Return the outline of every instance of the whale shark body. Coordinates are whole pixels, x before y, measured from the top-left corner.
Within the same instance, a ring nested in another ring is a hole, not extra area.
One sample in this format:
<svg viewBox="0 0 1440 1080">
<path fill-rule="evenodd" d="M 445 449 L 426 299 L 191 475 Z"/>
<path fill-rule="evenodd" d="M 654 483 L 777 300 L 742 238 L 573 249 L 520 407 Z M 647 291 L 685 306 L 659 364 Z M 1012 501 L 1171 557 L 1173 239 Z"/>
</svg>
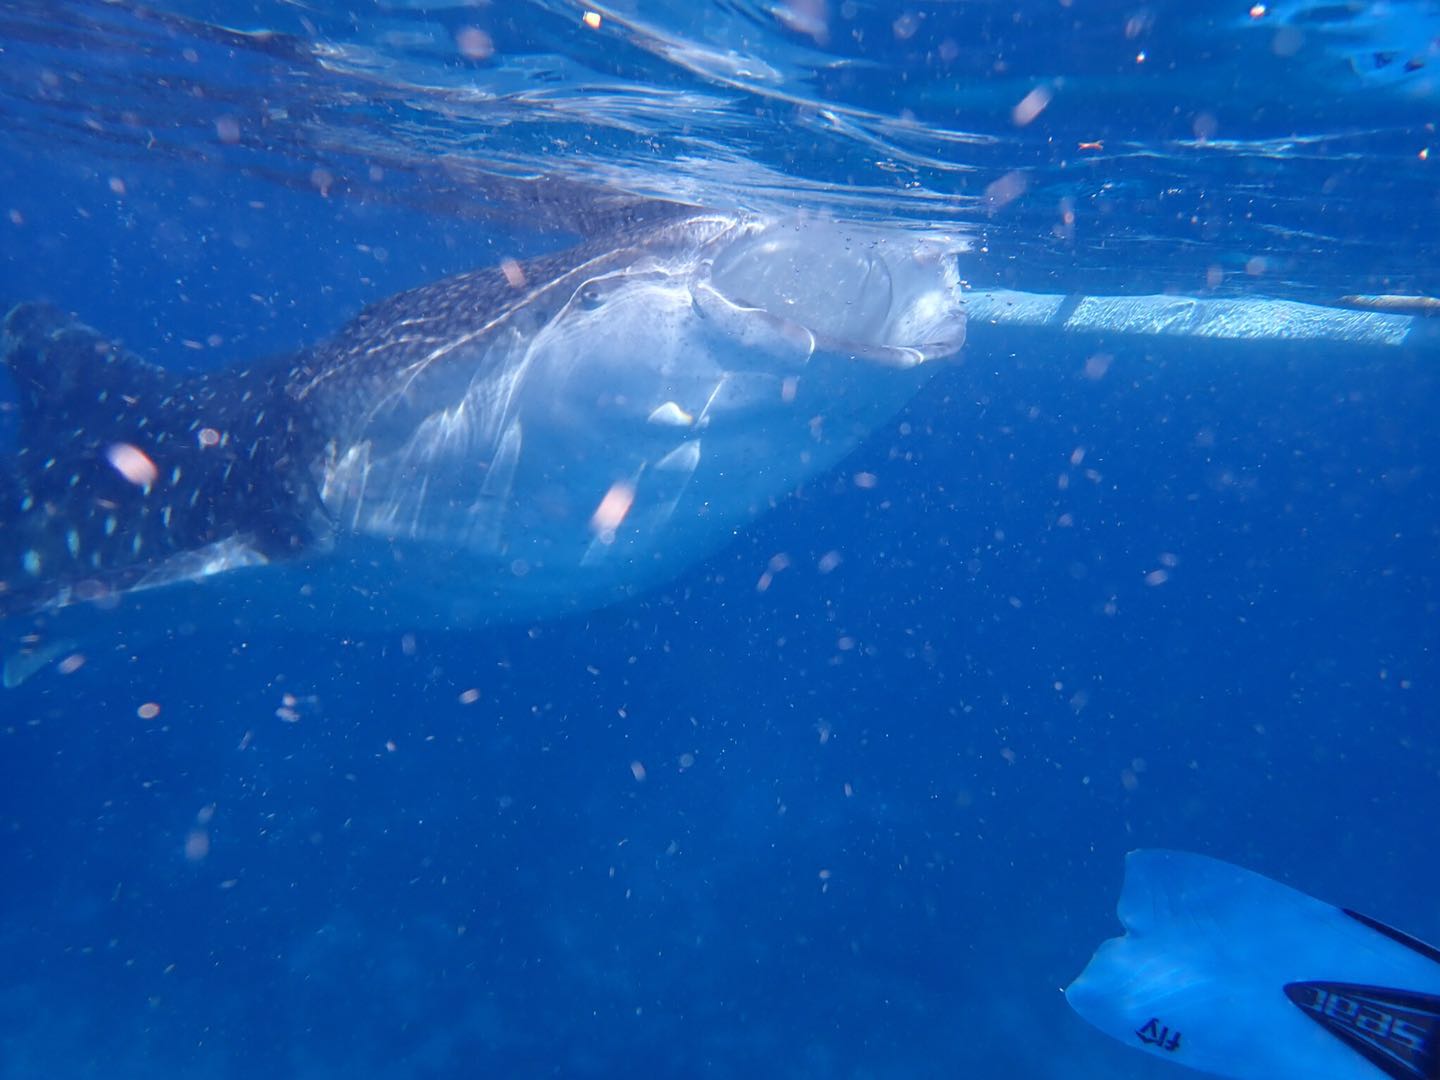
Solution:
<svg viewBox="0 0 1440 1080">
<path fill-rule="evenodd" d="M 927 239 L 816 222 L 695 213 L 626 230 L 555 255 L 453 277 L 381 300 L 316 348 L 276 362 L 184 378 L 151 365 L 55 308 L 27 303 L 9 312 L 0 348 L 20 402 L 19 449 L 0 481 L 0 617 L 30 616 L 53 636 L 94 604 L 111 607 L 200 582 L 251 622 L 342 628 L 453 626 L 590 610 L 665 581 L 724 544 L 739 526 L 848 453 L 878 424 L 893 416 L 964 342 L 965 318 L 953 248 Z"/>
</svg>

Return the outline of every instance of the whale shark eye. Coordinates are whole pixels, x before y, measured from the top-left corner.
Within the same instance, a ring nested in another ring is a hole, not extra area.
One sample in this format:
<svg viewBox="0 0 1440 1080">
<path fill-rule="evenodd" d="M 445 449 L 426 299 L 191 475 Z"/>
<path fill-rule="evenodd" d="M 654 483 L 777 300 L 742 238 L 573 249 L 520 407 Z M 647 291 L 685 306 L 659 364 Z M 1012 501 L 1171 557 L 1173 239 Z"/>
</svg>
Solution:
<svg viewBox="0 0 1440 1080">
<path fill-rule="evenodd" d="M 577 298 L 582 306 L 590 311 L 602 306 L 606 299 L 606 289 L 600 283 L 592 281 L 581 286 L 577 293 Z"/>
</svg>

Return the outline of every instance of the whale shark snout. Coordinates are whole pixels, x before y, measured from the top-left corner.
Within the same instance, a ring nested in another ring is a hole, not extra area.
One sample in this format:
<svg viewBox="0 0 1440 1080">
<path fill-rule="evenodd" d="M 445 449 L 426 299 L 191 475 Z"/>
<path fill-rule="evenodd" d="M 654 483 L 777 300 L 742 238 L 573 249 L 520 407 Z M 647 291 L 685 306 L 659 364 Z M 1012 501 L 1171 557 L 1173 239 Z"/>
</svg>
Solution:
<svg viewBox="0 0 1440 1080">
<path fill-rule="evenodd" d="M 880 358 L 890 349 L 912 362 L 952 355 L 964 343 L 964 317 L 956 302 L 955 253 L 951 247 L 894 234 L 842 228 L 830 222 L 797 220 L 769 224 L 730 243 L 715 259 L 710 272 L 710 284 L 736 302 L 810 328 L 839 350 L 861 350 Z"/>
<path fill-rule="evenodd" d="M 724 544 L 739 526 L 839 459 L 900 408 L 964 342 L 965 322 L 953 249 L 907 234 L 800 219 L 772 221 L 698 213 L 506 269 L 478 270 L 399 294 L 370 307 L 325 343 L 278 364 L 184 380 L 125 353 L 73 320 L 20 308 L 8 319 L 4 358 L 22 395 L 21 451 L 0 488 L 0 614 L 47 611 L 195 580 L 261 597 L 288 623 L 451 625 L 483 619 L 524 619 L 597 607 L 664 580 Z"/>
</svg>

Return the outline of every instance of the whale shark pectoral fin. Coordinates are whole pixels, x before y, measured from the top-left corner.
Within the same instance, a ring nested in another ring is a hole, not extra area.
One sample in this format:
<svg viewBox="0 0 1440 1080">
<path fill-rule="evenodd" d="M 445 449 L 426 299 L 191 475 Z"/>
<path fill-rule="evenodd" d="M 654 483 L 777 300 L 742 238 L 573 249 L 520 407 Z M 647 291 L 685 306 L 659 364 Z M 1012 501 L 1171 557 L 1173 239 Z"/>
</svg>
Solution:
<svg viewBox="0 0 1440 1080">
<path fill-rule="evenodd" d="M 236 536 L 194 550 L 178 553 L 158 564 L 132 585 L 128 591 L 140 591 L 183 582 L 198 582 L 215 575 L 241 569 L 269 565 L 270 559 L 256 547 L 251 538 Z"/>
<path fill-rule="evenodd" d="M 47 640 L 30 640 L 22 642 L 15 650 L 6 653 L 0 669 L 0 686 L 6 689 L 17 688 L 49 664 L 74 651 L 79 643 L 67 637 Z"/>
</svg>

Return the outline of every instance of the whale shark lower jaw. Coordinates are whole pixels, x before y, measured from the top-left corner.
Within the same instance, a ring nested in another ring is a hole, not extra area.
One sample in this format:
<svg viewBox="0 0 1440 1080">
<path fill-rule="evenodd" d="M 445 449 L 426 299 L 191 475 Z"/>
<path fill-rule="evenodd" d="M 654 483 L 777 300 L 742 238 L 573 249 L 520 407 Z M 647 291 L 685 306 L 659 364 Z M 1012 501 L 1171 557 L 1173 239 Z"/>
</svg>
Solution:
<svg viewBox="0 0 1440 1080">
<path fill-rule="evenodd" d="M 342 627 L 368 613 L 375 621 L 416 620 L 443 625 L 591 609 L 669 578 L 725 543 L 738 527 L 838 460 L 901 407 L 963 343 L 965 326 L 953 244 L 814 220 L 772 221 L 699 213 L 531 261 L 463 274 L 390 297 L 368 308 L 327 342 L 280 362 L 183 379 L 144 361 L 53 307 L 26 303 L 8 313 L 0 349 L 19 398 L 19 449 L 0 481 L 0 616 L 52 611 L 91 601 L 109 605 L 183 582 L 227 583 L 227 593 L 270 597 L 279 614 Z"/>
</svg>

